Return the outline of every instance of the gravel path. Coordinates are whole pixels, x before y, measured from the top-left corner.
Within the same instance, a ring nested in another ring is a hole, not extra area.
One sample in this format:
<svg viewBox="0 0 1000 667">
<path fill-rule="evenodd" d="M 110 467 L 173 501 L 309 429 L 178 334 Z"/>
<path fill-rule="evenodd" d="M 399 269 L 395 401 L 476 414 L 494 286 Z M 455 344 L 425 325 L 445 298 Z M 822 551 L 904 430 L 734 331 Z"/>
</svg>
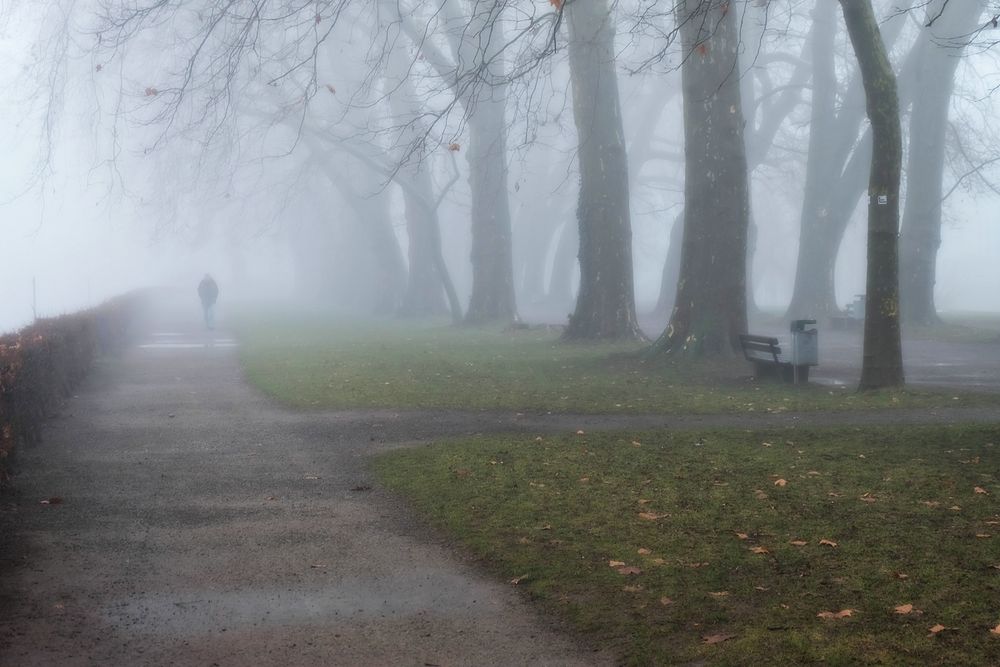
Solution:
<svg viewBox="0 0 1000 667">
<path fill-rule="evenodd" d="M 20 451 L 16 484 L 0 498 L 0 665 L 420 665 L 605 665 L 611 658 L 584 648 L 529 607 L 512 586 L 490 580 L 415 522 L 408 510 L 369 485 L 366 463 L 374 438 L 383 442 L 410 432 L 403 419 L 374 434 L 371 418 L 318 418 L 281 410 L 254 393 L 241 379 L 235 351 L 221 335 L 213 348 L 192 336 L 177 336 L 129 352 L 122 360 L 101 366 L 47 429 L 45 443 Z M 435 417 L 424 415 L 413 433 L 434 434 Z M 452 420 L 449 432 L 470 432 Z M 40 504 L 55 496 L 63 502 Z"/>
<path fill-rule="evenodd" d="M 103 363 L 47 429 L 45 443 L 20 451 L 17 482 L 0 499 L 0 665 L 584 665 L 613 663 L 613 655 L 594 652 L 530 608 L 513 587 L 493 581 L 418 524 L 409 510 L 373 485 L 366 465 L 371 453 L 448 436 L 487 432 L 541 433 L 605 429 L 688 428 L 1000 421 L 995 409 L 962 409 L 849 413 L 687 416 L 601 416 L 384 410 L 305 413 L 281 409 L 254 392 L 242 379 L 233 342 L 221 334 L 182 333 L 154 336 L 116 361 Z"/>
</svg>

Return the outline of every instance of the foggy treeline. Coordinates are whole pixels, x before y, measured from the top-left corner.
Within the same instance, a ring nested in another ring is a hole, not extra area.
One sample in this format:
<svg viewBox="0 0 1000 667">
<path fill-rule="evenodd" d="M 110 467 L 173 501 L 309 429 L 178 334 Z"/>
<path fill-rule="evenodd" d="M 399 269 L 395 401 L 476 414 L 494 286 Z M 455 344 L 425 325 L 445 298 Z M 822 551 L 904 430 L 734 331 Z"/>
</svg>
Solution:
<svg viewBox="0 0 1000 667">
<path fill-rule="evenodd" d="M 901 384 L 899 325 L 936 322 L 939 254 L 947 223 L 980 216 L 976 201 L 997 194 L 994 88 L 1000 75 L 992 45 L 998 8 L 987 0 L 145 0 L 8 2 L 4 27 L 8 49 L 20 52 L 16 110 L 42 129 L 22 139 L 23 164 L 9 191 L 51 188 L 71 148 L 105 205 L 124 210 L 164 248 L 178 242 L 212 249 L 215 267 L 198 266 L 223 272 L 222 284 L 269 296 L 280 292 L 356 314 L 407 317 L 448 315 L 457 323 L 566 322 L 566 339 L 640 338 L 639 316 L 656 323 L 654 350 L 696 356 L 731 354 L 750 317 L 761 309 L 820 320 L 839 313 L 854 294 L 867 293 L 864 386 Z M 972 294 L 987 295 L 991 287 L 969 283 Z"/>
</svg>

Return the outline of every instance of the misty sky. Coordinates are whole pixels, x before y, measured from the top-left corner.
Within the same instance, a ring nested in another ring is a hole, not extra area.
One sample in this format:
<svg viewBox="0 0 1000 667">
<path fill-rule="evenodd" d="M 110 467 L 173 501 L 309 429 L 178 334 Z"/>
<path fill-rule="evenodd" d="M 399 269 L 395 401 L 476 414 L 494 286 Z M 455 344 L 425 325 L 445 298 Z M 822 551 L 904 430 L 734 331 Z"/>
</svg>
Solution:
<svg viewBox="0 0 1000 667">
<path fill-rule="evenodd" d="M 290 299 L 294 292 L 288 234 L 306 219 L 328 215 L 342 205 L 335 197 L 289 188 L 295 172 L 276 160 L 256 165 L 242 186 L 231 187 L 234 197 L 207 199 L 202 207 L 188 196 L 180 207 L 171 208 L 175 194 L 166 175 L 194 169 L 191 147 L 156 150 L 144 155 L 131 153 L 117 165 L 110 165 L 107 128 L 87 77 L 71 78 L 55 132 L 51 159 L 44 159 L 43 100 L 31 91 L 34 81 L 25 80 L 38 27 L 34 18 L 23 16 L 0 25 L 0 87 L 15 92 L 0 99 L 0 139 L 5 151 L 0 167 L 0 221 L 6 253 L 0 267 L 0 330 L 7 331 L 29 322 L 32 315 L 32 280 L 36 280 L 38 315 L 47 316 L 80 309 L 140 285 L 173 285 L 192 290 L 206 270 L 218 276 L 223 295 Z M 937 286 L 938 307 L 942 310 L 1000 310 L 1000 228 L 998 195 L 958 190 L 947 200 Z M 754 180 L 753 206 L 760 233 L 754 266 L 758 303 L 780 310 L 790 298 L 798 230 L 798 203 L 792 195 L 774 196 L 774 176 Z M 637 301 L 641 310 L 656 301 L 669 229 L 682 192 L 663 192 L 639 183 L 632 192 Z M 468 297 L 468 187 L 465 160 L 457 160 L 463 175 L 443 204 L 442 223 L 447 259 L 463 297 Z M 530 148 L 511 161 L 511 205 L 518 235 L 517 212 L 546 190 L 566 200 L 565 215 L 572 217 L 576 182 L 569 150 L 561 176 L 529 192 L 512 189 L 530 174 Z M 851 222 L 838 265 L 838 299 L 844 304 L 863 289 L 864 215 Z M 665 137 L 679 137 L 678 104 L 660 120 Z M 964 65 L 959 75 L 971 89 L 981 74 Z M 402 220 L 402 200 L 397 194 L 392 198 L 394 219 Z M 555 141 L 570 146 L 574 137 L 563 128 Z M 405 231 L 401 222 L 394 226 L 405 249 Z M 627 105 L 630 83 L 622 84 Z M 978 65 L 991 68 L 991 58 Z"/>
</svg>

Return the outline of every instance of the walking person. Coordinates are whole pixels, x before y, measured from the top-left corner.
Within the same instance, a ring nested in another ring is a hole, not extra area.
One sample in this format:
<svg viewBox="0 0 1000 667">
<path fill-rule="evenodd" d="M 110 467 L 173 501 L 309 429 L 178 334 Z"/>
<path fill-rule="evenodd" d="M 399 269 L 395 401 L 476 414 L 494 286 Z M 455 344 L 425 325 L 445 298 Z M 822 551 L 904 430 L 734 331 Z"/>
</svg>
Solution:
<svg viewBox="0 0 1000 667">
<path fill-rule="evenodd" d="M 219 290 L 217 284 L 211 276 L 206 273 L 204 277 L 200 282 L 198 286 L 198 294 L 202 305 L 206 329 L 214 329 L 214 307 L 218 296 Z"/>
</svg>

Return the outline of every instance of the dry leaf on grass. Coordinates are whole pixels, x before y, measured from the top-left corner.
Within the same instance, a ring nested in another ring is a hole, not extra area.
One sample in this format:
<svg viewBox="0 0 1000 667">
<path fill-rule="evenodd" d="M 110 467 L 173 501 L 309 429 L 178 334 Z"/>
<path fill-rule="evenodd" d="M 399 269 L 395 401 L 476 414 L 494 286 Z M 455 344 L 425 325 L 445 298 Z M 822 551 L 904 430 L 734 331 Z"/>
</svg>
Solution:
<svg viewBox="0 0 1000 667">
<path fill-rule="evenodd" d="M 735 637 L 735 635 L 729 634 L 720 634 L 710 635 L 702 637 L 704 644 L 715 644 L 724 642 L 731 639 Z"/>
<path fill-rule="evenodd" d="M 649 555 L 652 553 L 650 549 L 646 548 L 640 548 L 636 550 L 639 555 Z"/>
<path fill-rule="evenodd" d="M 673 600 L 668 597 L 664 596 L 659 599 L 659 603 L 664 606 L 669 606 L 667 605 L 673 604 Z"/>
<path fill-rule="evenodd" d="M 508 582 L 513 585 L 517 585 L 521 583 L 527 579 L 529 575 L 525 574 L 514 578 Z"/>
<path fill-rule="evenodd" d="M 852 616 L 854 610 L 850 609 L 845 609 L 838 612 L 824 611 L 817 614 L 818 618 L 829 619 L 840 619 Z"/>
<path fill-rule="evenodd" d="M 658 514 L 651 512 L 643 512 L 638 514 L 638 517 L 644 520 L 651 521 L 655 521 L 670 516 L 667 514 Z"/>
<path fill-rule="evenodd" d="M 707 594 L 717 599 L 720 598 L 727 597 L 730 593 L 727 591 L 721 591 L 717 592 L 710 592 Z"/>
<path fill-rule="evenodd" d="M 784 478 L 780 478 L 776 480 L 775 480 L 773 484 L 778 487 L 784 487 L 788 484 L 787 480 L 783 479 Z"/>
<path fill-rule="evenodd" d="M 761 555 L 770 553 L 768 549 L 762 546 L 756 546 L 749 549 L 752 553 Z"/>
<path fill-rule="evenodd" d="M 809 543 L 808 542 L 803 540 L 792 540 L 788 543 L 795 546 L 805 546 Z"/>
<path fill-rule="evenodd" d="M 1000 624 L 998 624 L 998 625 L 990 630 L 990 634 L 992 634 L 996 636 L 1000 636 Z"/>
<path fill-rule="evenodd" d="M 756 499 L 761 500 L 765 500 L 769 497 L 767 495 L 764 491 L 760 490 L 755 490 L 754 494 Z"/>
<path fill-rule="evenodd" d="M 622 567 L 626 565 L 626 563 L 622 561 L 613 560 L 609 560 L 609 566 L 613 568 L 617 568 Z"/>
<path fill-rule="evenodd" d="M 644 587 L 641 585 L 627 585 L 622 588 L 623 592 L 627 592 L 632 593 L 644 591 Z"/>
<path fill-rule="evenodd" d="M 576 435 L 585 435 L 585 432 L 582 430 L 577 430 L 576 433 Z"/>
<path fill-rule="evenodd" d="M 974 488 L 974 493 L 977 494 L 987 495 L 990 493 L 985 489 L 981 487 L 977 486 L 975 487 Z"/>
<path fill-rule="evenodd" d="M 941 632 L 947 628 L 940 624 L 936 624 L 928 629 L 931 635 L 935 635 Z"/>
<path fill-rule="evenodd" d="M 911 614 L 915 610 L 912 604 L 907 603 L 907 604 L 900 605 L 895 607 L 894 610 L 896 614 L 905 615 Z"/>
<path fill-rule="evenodd" d="M 750 536 L 746 533 L 736 532 L 735 534 L 739 540 L 747 540 Z"/>
<path fill-rule="evenodd" d="M 819 541 L 819 544 L 829 546 L 834 548 L 838 546 L 839 545 L 835 542 L 831 540 L 827 539 L 824 538 Z"/>
</svg>

